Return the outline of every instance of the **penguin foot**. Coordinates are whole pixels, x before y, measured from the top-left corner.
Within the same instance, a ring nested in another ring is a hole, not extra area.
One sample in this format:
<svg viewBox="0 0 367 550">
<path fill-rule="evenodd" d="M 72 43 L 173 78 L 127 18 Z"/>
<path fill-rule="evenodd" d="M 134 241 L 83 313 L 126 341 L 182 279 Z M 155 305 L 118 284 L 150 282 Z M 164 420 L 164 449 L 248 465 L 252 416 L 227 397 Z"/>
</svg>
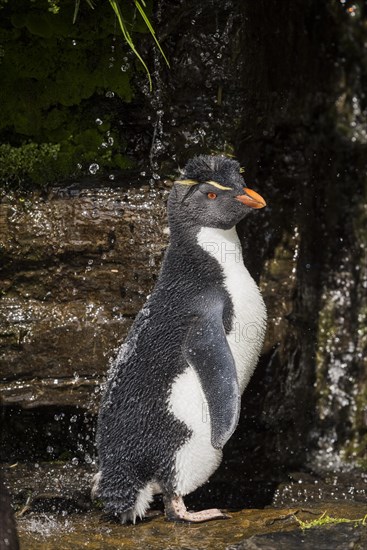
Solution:
<svg viewBox="0 0 367 550">
<path fill-rule="evenodd" d="M 168 521 L 183 522 L 199 523 L 212 520 L 221 519 L 227 519 L 231 517 L 222 512 L 218 509 L 210 509 L 197 512 L 188 512 L 181 496 L 174 496 L 172 497 L 164 497 L 165 514 Z"/>
</svg>

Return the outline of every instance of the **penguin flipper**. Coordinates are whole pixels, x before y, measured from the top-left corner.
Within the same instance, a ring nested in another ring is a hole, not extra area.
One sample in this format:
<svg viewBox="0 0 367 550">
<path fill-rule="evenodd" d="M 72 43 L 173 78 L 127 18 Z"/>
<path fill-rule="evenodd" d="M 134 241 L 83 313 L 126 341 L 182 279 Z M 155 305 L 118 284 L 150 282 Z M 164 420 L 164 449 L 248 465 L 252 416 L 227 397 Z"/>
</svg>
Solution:
<svg viewBox="0 0 367 550">
<path fill-rule="evenodd" d="M 240 410 L 240 392 L 235 364 L 224 330 L 222 318 L 222 307 L 213 307 L 212 303 L 210 308 L 194 318 L 187 335 L 183 348 L 183 354 L 188 364 L 193 367 L 198 375 L 207 403 L 203 403 L 203 417 L 207 404 L 211 421 L 211 442 L 214 448 L 221 449 L 231 436 L 237 426 Z"/>
</svg>

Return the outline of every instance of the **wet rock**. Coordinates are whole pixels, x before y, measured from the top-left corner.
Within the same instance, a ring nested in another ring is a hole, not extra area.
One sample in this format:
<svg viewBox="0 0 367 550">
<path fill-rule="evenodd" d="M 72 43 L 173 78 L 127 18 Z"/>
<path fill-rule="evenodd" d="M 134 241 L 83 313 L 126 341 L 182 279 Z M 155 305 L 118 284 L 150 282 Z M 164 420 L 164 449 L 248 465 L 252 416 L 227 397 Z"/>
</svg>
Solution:
<svg viewBox="0 0 367 550">
<path fill-rule="evenodd" d="M 367 212 L 367 181 L 361 181 L 354 195 L 347 192 L 342 206 L 338 202 L 333 211 L 328 213 L 326 229 L 328 241 L 338 241 L 337 250 L 333 251 L 330 244 L 325 260 L 325 267 L 322 279 L 322 297 L 320 305 L 318 328 L 318 346 L 316 360 L 317 415 L 314 435 L 317 447 L 313 463 L 325 469 L 338 468 L 342 462 L 356 463 L 365 468 L 367 455 L 367 384 L 365 375 L 367 364 L 367 253 L 367 236 L 366 232 Z M 334 192 L 330 189 L 329 204 L 334 201 Z M 355 154 L 356 167 L 360 164 L 359 154 Z"/>
<path fill-rule="evenodd" d="M 0 309 L 1 387 L 2 399 L 5 404 L 19 404 L 25 407 L 55 404 L 77 404 L 88 409 L 93 407 L 90 397 L 105 375 L 109 359 L 114 355 L 116 347 L 125 337 L 133 319 L 154 282 L 168 237 L 164 234 L 166 189 L 162 188 L 154 193 L 146 189 L 100 188 L 74 188 L 66 190 L 52 190 L 46 198 L 33 193 L 25 197 L 10 195 L 2 200 L 0 214 L 1 227 L 0 240 L 1 270 L 0 275 L 2 292 Z"/>
<path fill-rule="evenodd" d="M 253 509 L 232 513 L 229 520 L 215 521 L 194 525 L 168 523 L 161 514 L 150 519 L 133 525 L 122 525 L 117 522 L 108 521 L 100 512 L 92 511 L 87 513 L 77 514 L 30 513 L 18 519 L 21 542 L 29 550 L 39 550 L 39 548 L 73 550 L 80 547 L 113 550 L 124 548 L 140 550 L 210 550 L 214 549 L 225 550 L 240 548 L 287 548 L 295 550 L 300 546 L 310 549 L 337 548 L 341 550 L 348 550 L 348 544 L 359 544 L 362 549 L 366 539 L 366 529 L 355 527 L 353 523 L 334 526 L 318 529 L 310 529 L 303 533 L 295 519 L 295 515 L 309 518 L 310 514 L 294 509 L 272 509 L 262 510 Z M 315 546 L 304 546 L 303 540 L 309 540 Z M 334 545 L 328 547 L 324 545 L 330 539 Z M 288 546 L 282 546 L 283 541 L 289 542 Z M 246 544 L 257 544 L 258 546 L 246 546 Z M 273 542 L 273 536 L 275 541 L 279 540 L 279 544 Z M 261 546 L 262 542 L 269 546 Z"/>
<path fill-rule="evenodd" d="M 19 550 L 19 544 L 13 510 L 12 508 L 9 494 L 4 484 L 3 472 L 0 468 L 0 550 Z"/>
<path fill-rule="evenodd" d="M 308 474 L 303 472 L 297 473 L 293 473 L 289 475 L 290 480 L 279 484 L 274 493 L 272 503 L 276 506 L 290 506 L 301 502 L 306 505 L 318 505 L 319 502 L 333 502 L 338 501 L 367 503 L 367 474 L 362 470 L 351 472 L 338 472 L 326 474 L 319 476 Z"/>
<path fill-rule="evenodd" d="M 361 543 L 363 527 L 357 527 L 350 525 L 341 524 L 312 529 L 305 532 L 299 532 L 277 533 L 255 536 L 237 545 L 228 546 L 226 550 L 277 550 L 281 548 L 283 550 L 297 550 L 300 546 L 305 550 L 329 550 L 332 548 L 336 550 L 345 550 L 361 548 L 360 543 Z"/>
<path fill-rule="evenodd" d="M 97 503 L 91 501 L 90 492 L 95 465 L 54 462 L 53 464 L 42 462 L 35 464 L 18 464 L 7 469 L 7 481 L 14 499 L 21 542 L 29 550 L 44 548 L 69 550 L 80 547 L 114 549 L 121 548 L 122 540 L 126 548 L 159 550 L 172 549 L 207 549 L 248 548 L 243 544 L 274 544 L 270 534 L 279 534 L 278 548 L 283 548 L 282 544 L 292 532 L 287 548 L 297 548 L 295 540 L 303 546 L 302 540 L 319 541 L 321 545 L 328 537 L 329 531 L 323 527 L 315 529 L 323 532 L 318 539 L 313 539 L 313 528 L 302 532 L 298 520 L 312 521 L 327 513 L 331 518 L 353 520 L 340 526 L 348 529 L 331 530 L 336 544 L 361 540 L 361 549 L 367 538 L 367 528 L 355 529 L 355 525 L 359 525 L 366 512 L 365 502 L 328 501 L 321 498 L 317 503 L 303 500 L 302 496 L 290 506 L 279 505 L 260 509 L 252 508 L 229 512 L 230 519 L 194 525 L 168 523 L 162 514 L 162 501 L 158 498 L 152 505 L 154 512 L 151 517 L 134 525 L 122 525 L 105 517 Z M 190 509 L 199 510 L 208 504 L 197 499 L 188 504 Z M 216 501 L 210 502 L 212 506 L 220 502 L 216 494 Z M 361 537 L 355 539 L 353 533 Z M 340 547 L 347 550 L 348 546 Z M 320 547 L 315 543 L 315 549 Z"/>
<path fill-rule="evenodd" d="M 52 512 L 57 511 L 84 511 L 92 508 L 91 494 L 92 479 L 96 470 L 95 466 L 86 466 L 80 467 L 77 462 L 55 462 L 51 465 L 42 462 L 33 464 L 25 463 L 19 463 L 8 468 L 7 477 L 7 483 L 11 488 L 14 503 L 17 509 L 18 517 L 32 511 Z"/>
</svg>

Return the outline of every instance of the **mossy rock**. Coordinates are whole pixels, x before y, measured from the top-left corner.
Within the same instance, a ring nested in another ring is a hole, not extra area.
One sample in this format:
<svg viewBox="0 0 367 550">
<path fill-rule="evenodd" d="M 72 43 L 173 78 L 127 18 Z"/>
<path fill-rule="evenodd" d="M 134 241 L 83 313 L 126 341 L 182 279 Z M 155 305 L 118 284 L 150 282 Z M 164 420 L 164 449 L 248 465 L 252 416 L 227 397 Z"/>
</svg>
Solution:
<svg viewBox="0 0 367 550">
<path fill-rule="evenodd" d="M 120 36 L 115 37 L 115 16 L 108 2 L 98 3 L 92 11 L 85 1 L 80 4 L 80 12 L 75 25 L 72 24 L 75 6 L 74 0 L 65 0 L 61 4 L 40 0 L 20 0 L 15 4 L 1 2 L 0 41 L 4 52 L 0 65 L 2 116 L 0 120 L 0 140 L 12 147 L 9 158 L 3 158 L 8 149 L 2 149 L 1 153 L 4 163 L 0 172 L 0 183 L 7 185 L 12 182 L 48 183 L 59 176 L 63 178 L 73 175 L 78 164 L 85 164 L 93 159 L 100 167 L 122 169 L 132 165 L 132 160 L 125 157 L 121 148 L 124 137 L 106 98 L 106 92 L 113 92 L 114 102 L 130 102 L 133 96 L 131 81 L 133 67 L 121 72 L 121 65 L 125 65 L 128 48 Z M 133 7 L 128 3 L 123 3 L 123 13 L 127 22 L 133 23 Z M 105 151 L 101 145 L 106 139 L 103 133 L 114 129 L 114 140 Z M 98 128 L 92 114 L 97 111 L 104 124 Z M 23 153 L 27 159 L 33 158 L 28 170 L 20 160 Z M 138 32 L 147 32 L 141 20 L 135 28 Z M 47 157 L 46 150 L 58 152 Z M 38 162 L 32 157 L 40 153 Z M 34 167 L 44 164 L 44 169 Z"/>
</svg>

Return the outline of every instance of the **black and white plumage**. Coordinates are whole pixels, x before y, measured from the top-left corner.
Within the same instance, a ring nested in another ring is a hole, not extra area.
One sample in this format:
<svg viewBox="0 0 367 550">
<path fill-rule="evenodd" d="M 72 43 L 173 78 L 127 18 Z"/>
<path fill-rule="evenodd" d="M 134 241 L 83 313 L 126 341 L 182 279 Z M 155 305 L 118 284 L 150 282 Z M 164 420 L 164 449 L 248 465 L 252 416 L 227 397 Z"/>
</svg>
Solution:
<svg viewBox="0 0 367 550">
<path fill-rule="evenodd" d="M 107 510 L 121 515 L 122 522 L 144 516 L 155 493 L 163 493 L 167 517 L 171 519 L 198 521 L 226 517 L 218 510 L 188 513 L 181 498 L 206 482 L 221 462 L 223 448 L 238 424 L 241 396 L 257 363 L 265 332 L 266 312 L 258 287 L 243 264 L 241 248 L 235 226 L 251 209 L 266 206 L 261 196 L 245 187 L 237 162 L 220 156 L 199 156 L 188 162 L 182 179 L 175 182 L 168 201 L 168 213 L 171 237 L 156 286 L 134 323 L 110 373 L 99 413 L 97 442 L 100 468 L 96 478 L 94 492 L 104 503 Z"/>
</svg>

